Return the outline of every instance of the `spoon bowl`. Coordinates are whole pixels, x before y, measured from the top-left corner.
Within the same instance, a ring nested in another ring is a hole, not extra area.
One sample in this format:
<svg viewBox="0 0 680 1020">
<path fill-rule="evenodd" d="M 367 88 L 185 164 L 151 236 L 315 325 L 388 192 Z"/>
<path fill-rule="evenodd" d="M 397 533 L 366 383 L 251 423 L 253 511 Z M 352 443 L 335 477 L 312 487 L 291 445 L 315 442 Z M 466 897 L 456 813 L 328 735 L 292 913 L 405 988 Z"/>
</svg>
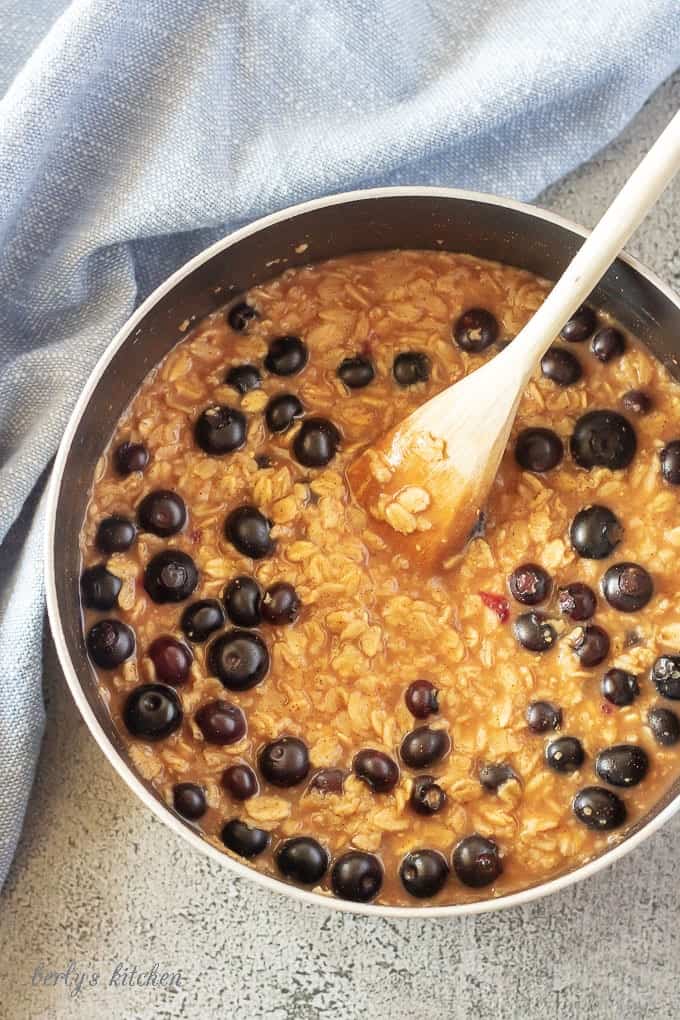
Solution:
<svg viewBox="0 0 680 1020">
<path fill-rule="evenodd" d="M 355 499 L 365 508 L 387 542 L 407 554 L 415 567 L 431 567 L 435 562 L 445 563 L 459 551 L 471 535 L 488 496 L 505 449 L 524 386 L 523 379 L 512 385 L 511 374 L 515 365 L 509 346 L 474 372 L 429 400 L 371 447 L 365 449 L 346 472 Z"/>
</svg>

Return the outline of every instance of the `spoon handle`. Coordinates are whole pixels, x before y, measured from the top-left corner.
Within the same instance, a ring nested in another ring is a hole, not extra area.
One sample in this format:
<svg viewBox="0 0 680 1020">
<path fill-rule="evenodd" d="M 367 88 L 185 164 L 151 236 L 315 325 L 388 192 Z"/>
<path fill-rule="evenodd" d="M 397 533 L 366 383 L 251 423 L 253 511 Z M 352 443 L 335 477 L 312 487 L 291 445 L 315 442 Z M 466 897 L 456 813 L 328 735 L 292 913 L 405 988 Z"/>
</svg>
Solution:
<svg viewBox="0 0 680 1020">
<path fill-rule="evenodd" d="M 515 354 L 517 368 L 521 368 L 527 382 L 540 356 L 544 354 L 566 322 L 589 295 L 680 167 L 680 111 L 673 118 L 635 170 L 576 254 L 545 300 L 514 342 L 502 354 Z"/>
</svg>

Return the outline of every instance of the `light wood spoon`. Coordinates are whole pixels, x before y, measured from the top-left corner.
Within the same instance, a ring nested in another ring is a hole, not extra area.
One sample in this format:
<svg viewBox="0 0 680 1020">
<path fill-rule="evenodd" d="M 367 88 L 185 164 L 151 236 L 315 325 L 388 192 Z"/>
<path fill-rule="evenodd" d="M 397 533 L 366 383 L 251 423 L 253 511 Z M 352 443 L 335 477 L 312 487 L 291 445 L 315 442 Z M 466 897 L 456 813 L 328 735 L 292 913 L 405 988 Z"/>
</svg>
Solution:
<svg viewBox="0 0 680 1020">
<path fill-rule="evenodd" d="M 539 361 L 567 321 L 588 296 L 680 166 L 680 116 L 678 112 L 644 158 L 531 319 L 508 346 L 488 362 L 425 403 L 372 446 L 363 451 L 348 469 L 347 476 L 356 501 L 380 524 L 381 533 L 392 547 L 406 555 L 414 567 L 444 562 L 462 549 L 486 500 L 502 458 L 523 392 Z"/>
</svg>

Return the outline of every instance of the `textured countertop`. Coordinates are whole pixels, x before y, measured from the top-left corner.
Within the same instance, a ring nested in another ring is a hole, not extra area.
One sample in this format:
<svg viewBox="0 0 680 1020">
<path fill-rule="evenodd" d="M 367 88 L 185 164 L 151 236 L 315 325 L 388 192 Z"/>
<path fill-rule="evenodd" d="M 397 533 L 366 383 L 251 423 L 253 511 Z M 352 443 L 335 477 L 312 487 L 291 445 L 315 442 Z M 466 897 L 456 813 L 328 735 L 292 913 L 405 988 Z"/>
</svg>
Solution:
<svg viewBox="0 0 680 1020">
<path fill-rule="evenodd" d="M 406 921 L 366 919 L 303 906 L 232 877 L 224 868 L 195 854 L 140 805 L 104 759 L 73 706 L 49 639 L 46 645 L 46 690 L 49 724 L 21 845 L 0 902 L 0 1018 L 11 1020 L 89 1020 L 96 1016 L 120 1020 L 223 1017 L 316 1020 L 321 1017 L 421 1020 L 472 1018 L 667 1018 L 677 1009 L 680 942 L 680 885 L 677 878 L 680 815 L 620 863 L 585 882 L 520 909 L 458 920 Z M 680 103 L 680 74 L 660 89 L 617 143 L 544 194 L 538 203 L 591 225 Z M 680 289 L 680 188 L 676 181 L 638 233 L 629 248 L 674 287 Z M 57 983 L 48 973 L 68 971 L 69 984 Z M 130 986 L 133 965 L 146 983 Z"/>
</svg>

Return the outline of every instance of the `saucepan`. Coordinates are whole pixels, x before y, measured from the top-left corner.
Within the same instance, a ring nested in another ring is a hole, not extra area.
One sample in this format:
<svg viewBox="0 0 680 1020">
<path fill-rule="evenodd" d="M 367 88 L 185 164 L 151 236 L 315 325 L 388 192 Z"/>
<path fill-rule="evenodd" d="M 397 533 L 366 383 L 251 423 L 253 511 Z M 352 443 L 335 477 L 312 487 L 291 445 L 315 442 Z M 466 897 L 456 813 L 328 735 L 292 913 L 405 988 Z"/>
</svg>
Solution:
<svg viewBox="0 0 680 1020">
<path fill-rule="evenodd" d="M 146 375 L 182 337 L 182 330 L 238 293 L 279 274 L 285 268 L 356 252 L 397 248 L 451 250 L 508 263 L 552 280 L 558 278 L 588 232 L 579 226 L 540 208 L 474 192 L 422 187 L 394 187 L 346 193 L 318 199 L 275 213 L 232 233 L 200 253 L 165 281 L 135 312 L 103 353 L 78 400 L 58 451 L 50 485 L 47 521 L 46 577 L 48 610 L 54 640 L 68 685 L 94 739 L 126 784 L 172 831 L 185 839 L 196 852 L 208 855 L 224 867 L 260 885 L 308 903 L 375 916 L 459 916 L 523 904 L 588 877 L 632 850 L 680 808 L 680 780 L 621 842 L 593 860 L 557 878 L 507 896 L 459 905 L 408 908 L 356 904 L 300 889 L 246 867 L 209 844 L 175 814 L 136 771 L 100 697 L 85 650 L 79 606 L 79 536 L 95 466 L 119 418 Z M 680 301 L 660 280 L 637 261 L 624 255 L 615 262 L 592 296 L 592 304 L 612 314 L 680 379 Z"/>
</svg>

